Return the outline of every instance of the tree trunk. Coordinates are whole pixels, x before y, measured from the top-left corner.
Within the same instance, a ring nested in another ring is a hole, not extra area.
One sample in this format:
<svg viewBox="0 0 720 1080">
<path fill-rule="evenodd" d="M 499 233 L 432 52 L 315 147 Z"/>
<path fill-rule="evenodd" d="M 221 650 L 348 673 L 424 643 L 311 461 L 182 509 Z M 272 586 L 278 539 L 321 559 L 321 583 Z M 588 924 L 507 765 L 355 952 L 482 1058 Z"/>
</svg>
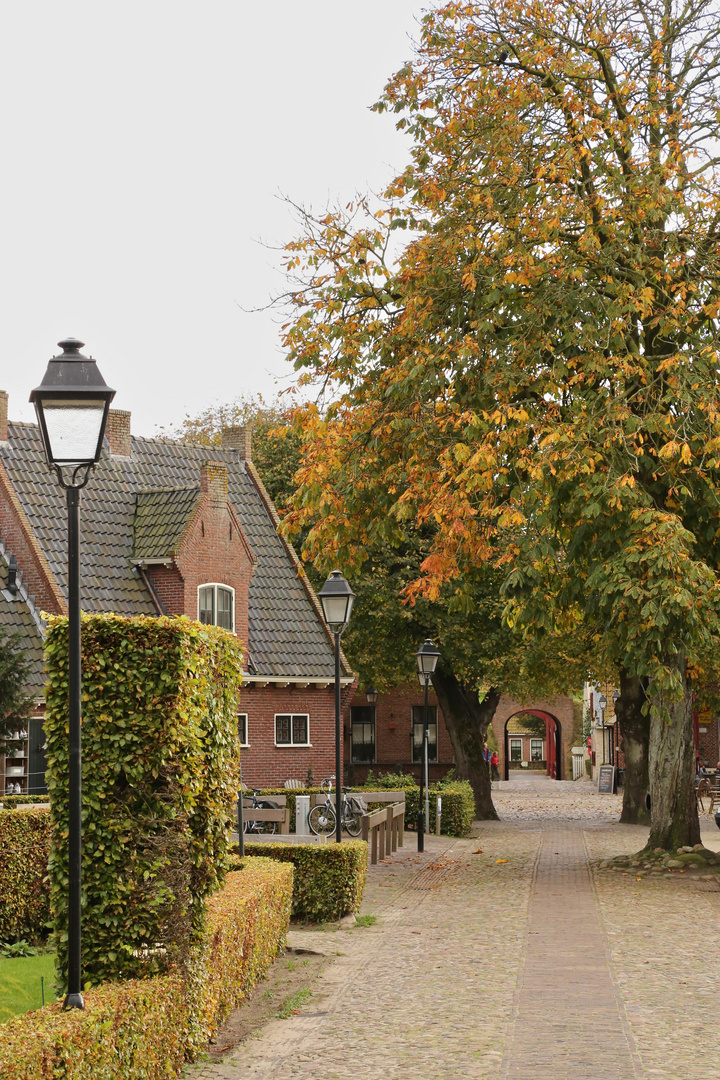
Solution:
<svg viewBox="0 0 720 1080">
<path fill-rule="evenodd" d="M 492 801 L 489 771 L 483 755 L 483 747 L 488 727 L 493 717 L 501 695 L 494 687 L 488 690 L 482 702 L 478 701 L 477 689 L 462 685 L 452 672 L 439 667 L 434 675 L 433 684 L 453 746 L 456 764 L 456 772 L 459 779 L 468 780 L 474 793 L 477 820 L 497 820 L 498 816 Z"/>
<path fill-rule="evenodd" d="M 657 716 L 651 716 L 649 748 L 649 771 L 651 806 L 651 829 L 647 847 L 671 850 L 701 842 L 695 790 L 695 759 L 691 693 L 689 681 L 686 676 L 684 654 L 680 653 L 676 661 L 683 683 L 684 693 L 681 701 L 671 702 L 664 700 L 661 693 L 654 694 L 652 680 L 647 691 L 651 701 L 657 706 L 664 703 L 670 715 L 669 722 Z"/>
<path fill-rule="evenodd" d="M 615 705 L 622 738 L 622 749 L 625 760 L 625 771 L 621 823 L 649 825 L 651 820 L 649 788 L 649 753 L 650 717 L 642 713 L 646 701 L 647 679 L 630 673 L 624 668 L 620 669 L 620 697 Z"/>
</svg>

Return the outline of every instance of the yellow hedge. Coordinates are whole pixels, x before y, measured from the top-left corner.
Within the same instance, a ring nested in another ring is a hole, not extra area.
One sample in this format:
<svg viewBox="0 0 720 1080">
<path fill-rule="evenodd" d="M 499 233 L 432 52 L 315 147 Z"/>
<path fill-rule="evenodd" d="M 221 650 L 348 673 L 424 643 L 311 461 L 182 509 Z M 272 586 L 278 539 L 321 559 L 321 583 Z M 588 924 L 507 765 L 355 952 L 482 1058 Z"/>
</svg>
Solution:
<svg viewBox="0 0 720 1080">
<path fill-rule="evenodd" d="M 181 1075 L 184 1061 L 193 1059 L 232 1009 L 238 1006 L 283 947 L 288 925 L 292 892 L 292 867 L 258 857 L 248 868 L 228 875 L 224 889 L 209 900 L 205 928 L 190 957 L 187 971 L 101 986 L 85 993 L 86 1010 L 64 1013 L 60 1003 L 14 1018 L 0 1027 L 0 1080 L 170 1080 Z"/>
</svg>

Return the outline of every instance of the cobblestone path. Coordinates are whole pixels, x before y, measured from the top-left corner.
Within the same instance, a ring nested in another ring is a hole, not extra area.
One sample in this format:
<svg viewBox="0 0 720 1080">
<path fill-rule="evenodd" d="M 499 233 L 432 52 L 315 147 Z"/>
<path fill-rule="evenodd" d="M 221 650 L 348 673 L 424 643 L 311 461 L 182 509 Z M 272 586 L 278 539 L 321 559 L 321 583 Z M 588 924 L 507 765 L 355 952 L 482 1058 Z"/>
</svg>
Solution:
<svg viewBox="0 0 720 1080">
<path fill-rule="evenodd" d="M 333 960 L 312 987 L 312 998 L 291 1020 L 274 1020 L 217 1064 L 196 1065 L 187 1071 L 192 1080 L 463 1080 L 595 1080 L 704 1080 L 712 1074 L 720 1010 L 716 988 L 716 959 L 720 954 L 720 890 L 716 882 L 638 879 L 632 874 L 597 874 L 594 884 L 587 858 L 637 850 L 645 843 L 646 830 L 617 826 L 618 800 L 598 797 L 589 784 L 556 784 L 527 776 L 517 784 L 499 784 L 493 794 L 503 821 L 478 825 L 479 838 L 455 841 L 429 836 L 425 855 L 416 855 L 412 833 L 402 854 L 370 870 L 363 911 L 378 916 L 375 926 L 331 933 L 292 931 L 290 944 L 329 953 Z M 704 825 L 704 842 L 720 849 L 720 834 L 712 823 Z"/>
</svg>

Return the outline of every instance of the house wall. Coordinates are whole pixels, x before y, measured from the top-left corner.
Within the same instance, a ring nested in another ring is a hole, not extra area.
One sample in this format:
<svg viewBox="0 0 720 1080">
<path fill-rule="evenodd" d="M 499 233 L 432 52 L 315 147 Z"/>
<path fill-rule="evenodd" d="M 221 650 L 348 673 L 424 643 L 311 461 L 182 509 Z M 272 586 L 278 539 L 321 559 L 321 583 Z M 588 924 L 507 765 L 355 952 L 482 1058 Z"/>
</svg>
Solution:
<svg viewBox="0 0 720 1080">
<path fill-rule="evenodd" d="M 540 738 L 540 736 L 528 733 L 510 732 L 508 736 L 509 740 L 517 739 L 521 740 L 521 761 L 531 762 L 531 740 Z M 542 738 L 542 749 L 541 760 L 546 763 L 547 745 L 547 740 Z M 510 767 L 522 767 L 520 762 L 514 762 L 510 761 Z"/>
<path fill-rule="evenodd" d="M 320 688 L 291 686 L 285 687 L 268 686 L 260 687 L 247 683 L 241 690 L 238 712 L 248 714 L 248 746 L 241 748 L 242 782 L 251 787 L 281 787 L 287 779 L 307 780 L 308 769 L 312 768 L 313 785 L 319 786 L 321 780 L 335 774 L 335 707 L 334 686 Z M 310 746 L 284 747 L 275 745 L 275 714 L 308 714 Z M 349 702 L 354 692 L 354 685 L 343 689 L 342 701 L 344 726 L 348 724 Z"/>
<path fill-rule="evenodd" d="M 418 684 L 395 688 L 387 693 L 379 694 L 375 709 L 375 762 L 369 764 L 351 763 L 350 722 L 346 720 L 345 745 L 345 757 L 348 764 L 345 770 L 346 778 L 357 784 L 363 783 L 370 769 L 375 775 L 397 771 L 412 774 L 419 780 L 420 765 L 412 762 L 412 707 L 424 705 L 424 691 Z M 438 762 L 429 764 L 429 775 L 431 780 L 441 779 L 454 764 L 454 755 L 451 741 L 441 711 L 438 706 Z M 367 706 L 367 701 L 364 693 L 355 695 L 351 703 L 356 706 Z M 430 706 L 438 704 L 434 691 L 430 688 L 428 700 Z"/>
<path fill-rule="evenodd" d="M 66 606 L 44 555 L 8 478 L 4 465 L 0 462 L 0 539 L 4 542 L 7 552 L 15 554 L 22 577 L 23 584 L 34 598 L 36 608 L 54 614 L 66 613 Z"/>
</svg>

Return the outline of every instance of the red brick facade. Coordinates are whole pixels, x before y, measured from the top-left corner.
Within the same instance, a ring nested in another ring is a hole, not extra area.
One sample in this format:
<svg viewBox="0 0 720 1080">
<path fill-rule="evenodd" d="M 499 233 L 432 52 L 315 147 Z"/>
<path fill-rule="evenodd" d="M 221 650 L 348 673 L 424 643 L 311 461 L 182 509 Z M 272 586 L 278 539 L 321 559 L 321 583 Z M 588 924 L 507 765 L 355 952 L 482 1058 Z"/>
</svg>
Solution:
<svg viewBox="0 0 720 1080">
<path fill-rule="evenodd" d="M 351 760 L 351 727 L 352 707 L 345 723 L 345 756 L 347 764 L 344 775 L 355 783 L 362 783 L 371 769 L 376 776 L 384 773 L 400 771 L 415 775 L 419 780 L 420 764 L 413 762 L 412 741 L 413 707 L 422 707 L 424 702 L 424 690 L 418 685 L 395 688 L 387 693 L 379 694 L 374 710 L 375 734 L 375 746 L 374 761 L 366 763 Z M 454 764 L 454 755 L 451 741 L 434 692 L 431 687 L 429 694 L 429 706 L 437 706 L 438 728 L 437 761 L 429 763 L 429 775 L 431 780 L 441 779 Z M 351 706 L 368 707 L 365 694 L 357 694 L 352 699 Z"/>
<path fill-rule="evenodd" d="M 506 741 L 506 726 L 509 719 L 519 714 L 530 713 L 546 721 L 546 745 L 545 750 L 548 774 L 558 779 L 572 779 L 571 754 L 574 732 L 574 707 L 572 698 L 563 696 L 551 697 L 546 700 L 522 703 L 504 694 L 500 700 L 492 722 L 493 730 L 498 747 L 500 775 L 502 779 L 506 778 L 509 765 L 508 743 Z M 557 744 L 557 755 L 555 750 Z"/>
<path fill-rule="evenodd" d="M 251 787 L 282 786 L 287 779 L 307 780 L 310 768 L 314 785 L 335 774 L 335 725 L 334 686 L 258 686 L 249 681 L 241 689 L 239 712 L 247 716 L 247 746 L 241 748 L 242 782 Z M 309 745 L 279 746 L 275 745 L 275 718 L 277 714 L 308 715 Z M 354 691 L 353 685 L 343 688 L 343 722 L 347 724 L 348 702 Z"/>
</svg>

